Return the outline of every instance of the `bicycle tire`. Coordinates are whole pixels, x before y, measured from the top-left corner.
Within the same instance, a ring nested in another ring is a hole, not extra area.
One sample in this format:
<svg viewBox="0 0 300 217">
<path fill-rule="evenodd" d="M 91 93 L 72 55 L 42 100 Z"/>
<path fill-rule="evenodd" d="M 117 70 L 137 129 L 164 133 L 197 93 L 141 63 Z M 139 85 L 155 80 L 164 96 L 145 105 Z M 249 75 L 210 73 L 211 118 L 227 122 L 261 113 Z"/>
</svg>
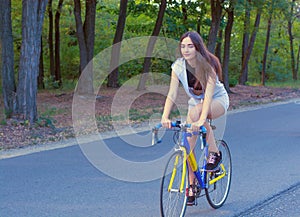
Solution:
<svg viewBox="0 0 300 217">
<path fill-rule="evenodd" d="M 182 178 L 183 168 L 184 152 L 179 150 L 172 154 L 167 162 L 163 175 L 161 179 L 160 200 L 160 209 L 162 217 L 183 217 L 185 213 L 187 200 L 186 193 L 186 189 L 188 186 L 188 170 L 186 173 L 184 180 L 184 187 L 182 192 L 180 192 L 180 186 Z M 178 158 L 178 163 L 176 167 L 176 172 L 171 190 L 169 192 L 168 189 L 169 185 L 172 174 L 172 172 L 176 158 Z"/>
<path fill-rule="evenodd" d="M 219 149 L 222 153 L 222 166 L 223 164 L 226 172 L 225 174 L 220 165 L 220 169 L 215 172 L 211 172 L 207 173 L 207 175 L 208 187 L 205 189 L 206 195 L 207 200 L 211 207 L 215 208 L 216 209 L 220 208 L 225 202 L 228 196 L 230 189 L 232 170 L 231 154 L 228 146 L 224 140 L 220 140 L 216 142 Z M 222 175 L 224 175 L 224 177 L 217 181 L 211 184 L 209 184 L 210 181 Z"/>
</svg>

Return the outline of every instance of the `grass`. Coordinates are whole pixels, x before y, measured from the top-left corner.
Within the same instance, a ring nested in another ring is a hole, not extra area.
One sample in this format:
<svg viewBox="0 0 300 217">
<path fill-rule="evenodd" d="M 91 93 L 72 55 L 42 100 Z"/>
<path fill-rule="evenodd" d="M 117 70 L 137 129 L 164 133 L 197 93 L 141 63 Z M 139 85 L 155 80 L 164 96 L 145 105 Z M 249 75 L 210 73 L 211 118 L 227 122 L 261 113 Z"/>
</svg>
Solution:
<svg viewBox="0 0 300 217">
<path fill-rule="evenodd" d="M 7 123 L 6 119 L 0 117 L 0 125 L 6 125 Z"/>
<path fill-rule="evenodd" d="M 47 104 L 43 104 L 42 107 L 38 113 L 39 113 L 37 123 L 36 121 L 36 126 L 47 127 L 55 128 L 54 124 L 56 123 L 55 116 L 58 115 L 62 114 L 67 113 L 67 109 L 58 108 L 54 107 L 51 107 Z"/>
<path fill-rule="evenodd" d="M 276 82 L 267 82 L 266 86 L 277 88 L 292 88 L 299 89 L 300 87 L 300 80 L 295 81 L 291 80 L 293 81 Z"/>
<path fill-rule="evenodd" d="M 300 87 L 300 79 L 296 81 L 292 80 L 285 81 L 279 82 L 266 82 L 265 86 L 267 87 L 282 88 L 292 88 L 299 89 Z M 252 82 L 248 82 L 246 83 L 250 86 L 261 86 L 261 83 Z"/>
<path fill-rule="evenodd" d="M 149 108 L 141 109 L 130 109 L 129 113 L 129 117 L 125 117 L 123 114 L 111 116 L 112 115 L 100 115 L 96 116 L 96 121 L 99 128 L 104 129 L 112 129 L 113 127 L 113 122 L 116 122 L 122 124 L 122 123 L 126 123 L 127 121 L 135 123 L 141 123 L 145 121 L 147 121 L 153 118 L 155 119 L 159 119 L 158 121 L 160 120 L 161 116 L 162 108 L 157 108 L 159 107 L 154 108 L 150 107 Z M 173 118 L 180 118 L 180 111 L 177 109 L 175 109 L 171 111 L 170 117 Z"/>
<path fill-rule="evenodd" d="M 49 117 L 54 116 L 60 114 L 62 114 L 66 112 L 66 109 L 60 109 L 62 108 L 57 109 L 56 107 L 49 107 L 49 105 L 43 105 L 45 106 L 45 110 L 42 112 L 41 112 L 40 116 Z"/>
</svg>

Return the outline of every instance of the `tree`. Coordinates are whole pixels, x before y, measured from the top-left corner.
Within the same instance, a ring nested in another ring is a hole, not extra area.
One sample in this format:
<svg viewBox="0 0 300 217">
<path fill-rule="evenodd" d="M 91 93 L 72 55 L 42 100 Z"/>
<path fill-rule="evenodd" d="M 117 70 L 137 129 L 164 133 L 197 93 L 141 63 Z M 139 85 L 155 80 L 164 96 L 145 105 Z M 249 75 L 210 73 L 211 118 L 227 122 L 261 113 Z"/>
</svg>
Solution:
<svg viewBox="0 0 300 217">
<path fill-rule="evenodd" d="M 243 25 L 244 29 L 243 33 L 242 50 L 242 57 L 241 61 L 243 65 L 243 63 L 245 58 L 246 51 L 249 43 L 250 31 L 249 33 L 250 24 L 250 20 L 251 8 L 250 6 L 251 0 L 247 0 L 246 2 L 245 0 L 245 6 L 244 23 Z M 244 69 L 241 69 L 239 80 L 240 85 L 241 84 L 245 84 L 245 83 L 248 79 L 248 66 L 245 66 Z"/>
<path fill-rule="evenodd" d="M 240 84 L 245 85 L 247 80 L 248 80 L 248 63 L 250 59 L 256 37 L 257 32 L 259 27 L 262 10 L 262 8 L 263 2 L 257 2 L 258 6 L 257 7 L 257 12 L 253 30 L 251 36 L 249 43 L 247 43 L 248 41 L 247 36 L 244 35 L 243 43 L 242 60 L 242 66 L 239 81 Z M 250 13 L 248 7 L 246 7 L 245 17 L 245 30 L 244 28 L 245 33 L 249 31 L 247 29 L 249 18 L 250 20 Z M 250 2 L 251 2 L 251 0 L 247 0 Z"/>
<path fill-rule="evenodd" d="M 222 3 L 225 1 L 223 0 L 211 0 L 211 14 L 212 20 L 210 29 L 208 39 L 207 47 L 210 52 L 214 53 L 215 48 L 217 40 L 217 36 L 218 34 L 221 21 L 222 13 Z"/>
<path fill-rule="evenodd" d="M 120 5 L 119 16 L 117 24 L 117 26 L 113 42 L 112 52 L 111 56 L 110 65 L 110 73 L 108 77 L 108 81 L 107 85 L 108 87 L 112 87 L 114 88 L 119 87 L 118 78 L 118 66 L 120 54 L 121 43 L 123 36 L 124 28 L 125 28 L 127 5 L 128 1 L 126 0 L 120 0 Z"/>
<path fill-rule="evenodd" d="M 62 86 L 61 70 L 60 65 L 60 17 L 63 4 L 64 0 L 59 0 L 55 16 L 55 81 L 58 82 L 58 87 Z"/>
<path fill-rule="evenodd" d="M 12 33 L 11 10 L 11 0 L 1 0 L 0 3 L 0 56 L 2 64 L 1 63 L 2 79 L 2 91 L 4 102 L 4 106 L 5 112 L 7 117 L 9 117 L 13 111 L 15 107 L 16 100 L 15 95 L 16 90 L 14 74 L 14 61 L 13 38 Z"/>
<path fill-rule="evenodd" d="M 263 54 L 261 78 L 261 83 L 264 87 L 266 78 L 266 73 L 267 57 L 269 48 L 270 36 L 271 28 L 272 24 L 272 20 L 274 8 L 274 4 L 275 4 L 274 0 L 271 0 L 271 2 L 267 2 L 269 14 L 268 12 L 268 18 L 267 23 L 268 21 L 267 28 L 266 39 L 264 52 Z"/>
<path fill-rule="evenodd" d="M 219 58 L 218 59 L 220 60 L 221 63 L 222 55 L 221 57 L 222 47 L 222 40 L 221 40 L 223 37 L 223 28 L 220 28 L 218 32 L 217 38 L 218 36 L 219 40 L 216 42 L 215 49 L 215 56 Z"/>
<path fill-rule="evenodd" d="M 147 47 L 146 53 L 146 57 L 144 59 L 142 76 L 141 77 L 138 85 L 137 90 L 144 90 L 145 88 L 147 78 L 147 74 L 150 70 L 151 64 L 151 57 L 156 41 L 157 38 L 156 38 L 159 34 L 162 24 L 167 2 L 166 0 L 162 0 L 160 6 L 154 29 L 153 28 L 152 36 L 149 40 Z"/>
<path fill-rule="evenodd" d="M 185 0 L 182 0 L 181 3 L 182 7 L 181 5 L 181 9 L 183 17 L 182 21 L 185 28 L 187 26 L 188 16 L 187 10 L 187 6 Z"/>
<path fill-rule="evenodd" d="M 49 18 L 48 25 L 48 39 L 49 53 L 50 71 L 51 80 L 55 78 L 55 70 L 54 53 L 53 36 L 53 15 L 52 4 L 52 0 L 48 0 L 47 10 L 48 14 L 48 20 Z"/>
<path fill-rule="evenodd" d="M 38 81 L 38 87 L 39 89 L 43 89 L 45 88 L 44 79 L 44 65 L 43 50 L 43 39 L 41 36 L 41 48 L 40 55 L 39 66 Z"/>
<path fill-rule="evenodd" d="M 57 8 L 55 15 L 54 26 L 53 23 L 53 15 L 52 4 L 52 0 L 49 0 L 47 8 L 49 20 L 49 27 L 48 37 L 49 53 L 50 69 L 51 81 L 56 82 L 57 82 L 59 88 L 62 84 L 61 74 L 60 67 L 60 28 L 59 24 L 60 20 L 60 16 L 63 4 L 63 0 L 59 0 Z M 54 45 L 53 34 L 53 29 L 55 29 L 55 43 Z"/>
<path fill-rule="evenodd" d="M 37 91 L 37 80 L 39 69 L 39 64 L 41 48 L 41 38 L 44 15 L 46 8 L 47 0 L 23 0 L 22 3 L 22 40 L 21 49 L 19 70 L 17 92 L 17 106 L 15 112 L 20 118 L 24 120 L 28 120 L 32 125 L 37 119 L 37 107 L 36 103 Z"/>
<path fill-rule="evenodd" d="M 293 27 L 293 21 L 295 18 L 295 6 L 296 0 L 292 0 L 290 4 L 290 12 L 288 20 L 288 31 L 290 47 L 291 64 L 292 70 L 292 76 L 293 80 L 297 80 L 298 77 L 297 76 L 296 64 L 294 50 L 294 44 Z"/>
<path fill-rule="evenodd" d="M 297 59 L 296 70 L 297 74 L 299 69 L 300 55 L 300 44 L 298 47 Z"/>
<path fill-rule="evenodd" d="M 231 34 L 234 21 L 234 6 L 232 2 L 231 2 L 228 8 L 229 9 L 226 9 L 228 16 L 227 15 L 228 20 L 225 28 L 224 50 L 223 61 L 222 65 L 223 77 L 224 86 L 228 93 L 230 93 L 229 80 L 229 74 L 228 70 L 230 57 L 230 50 Z"/>
<path fill-rule="evenodd" d="M 85 20 L 83 25 L 81 14 L 81 0 L 74 0 L 74 13 L 76 24 L 77 38 L 79 46 L 80 54 L 80 73 L 81 77 L 80 77 L 77 89 L 77 93 L 81 95 L 90 95 L 94 93 L 93 84 L 93 66 L 91 60 L 93 59 L 94 51 L 95 29 L 95 22 L 96 6 L 97 0 L 85 0 Z M 84 74 L 81 73 L 84 72 Z"/>
</svg>

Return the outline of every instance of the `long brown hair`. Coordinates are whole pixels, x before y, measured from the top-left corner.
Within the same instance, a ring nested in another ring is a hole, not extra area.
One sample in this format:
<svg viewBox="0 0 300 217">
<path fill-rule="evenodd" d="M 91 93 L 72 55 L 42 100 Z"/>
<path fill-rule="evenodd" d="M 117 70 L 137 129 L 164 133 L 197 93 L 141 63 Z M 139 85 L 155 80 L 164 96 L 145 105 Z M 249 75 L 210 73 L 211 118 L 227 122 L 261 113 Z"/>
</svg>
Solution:
<svg viewBox="0 0 300 217">
<path fill-rule="evenodd" d="M 216 77 L 213 75 L 217 75 L 220 80 L 222 79 L 222 70 L 221 65 L 219 60 L 215 55 L 208 51 L 208 50 L 204 43 L 202 38 L 198 32 L 194 31 L 188 31 L 181 36 L 180 41 L 179 48 L 180 52 L 180 56 L 182 56 L 180 45 L 183 39 L 187 37 L 189 37 L 194 45 L 197 52 L 197 62 L 195 71 L 195 75 L 196 77 L 199 81 L 202 86 L 202 87 L 206 88 L 206 85 L 208 81 L 209 76 Z M 215 70 L 211 70 L 212 67 Z"/>
</svg>

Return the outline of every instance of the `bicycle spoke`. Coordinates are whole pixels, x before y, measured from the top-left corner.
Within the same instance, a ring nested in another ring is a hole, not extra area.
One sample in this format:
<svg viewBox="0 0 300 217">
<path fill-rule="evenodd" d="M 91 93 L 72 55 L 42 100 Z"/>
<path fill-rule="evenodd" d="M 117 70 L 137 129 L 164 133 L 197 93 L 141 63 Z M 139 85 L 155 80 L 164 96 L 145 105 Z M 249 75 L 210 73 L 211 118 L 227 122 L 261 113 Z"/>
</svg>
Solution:
<svg viewBox="0 0 300 217">
<path fill-rule="evenodd" d="M 161 185 L 161 194 L 160 198 L 161 214 L 163 216 L 169 217 L 174 216 L 174 217 L 183 216 L 185 212 L 186 206 L 186 200 L 185 189 L 188 185 L 187 174 L 185 176 L 185 184 L 184 188 L 182 192 L 180 192 L 180 188 L 183 172 L 183 157 L 181 151 L 176 151 L 170 158 L 166 166 L 164 174 L 162 178 Z M 170 191 L 168 191 L 169 184 L 171 187 Z M 174 171 L 174 162 L 176 166 L 177 165 Z"/>
</svg>

